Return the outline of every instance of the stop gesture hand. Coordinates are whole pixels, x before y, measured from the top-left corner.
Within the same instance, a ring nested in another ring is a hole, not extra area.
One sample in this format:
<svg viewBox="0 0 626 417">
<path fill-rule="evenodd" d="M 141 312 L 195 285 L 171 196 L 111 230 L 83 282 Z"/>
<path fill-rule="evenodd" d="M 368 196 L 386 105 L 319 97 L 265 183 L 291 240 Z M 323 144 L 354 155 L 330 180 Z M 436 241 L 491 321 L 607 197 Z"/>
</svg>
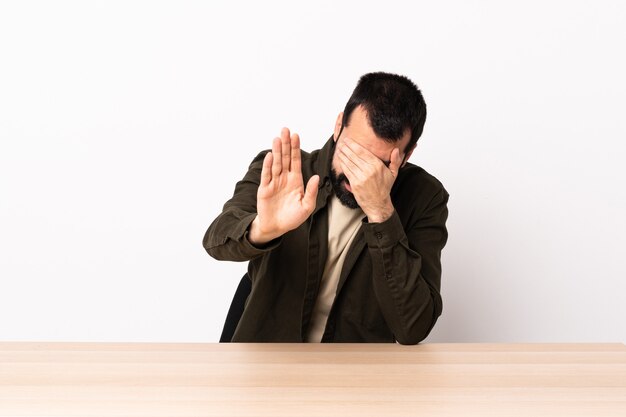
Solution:
<svg viewBox="0 0 626 417">
<path fill-rule="evenodd" d="M 257 215 L 250 227 L 249 240 L 256 245 L 268 242 L 301 225 L 311 214 L 315 208 L 319 179 L 318 174 L 311 177 L 306 186 L 305 191 L 301 167 L 300 140 L 298 134 L 290 135 L 289 128 L 282 128 L 281 137 L 274 138 L 272 146 L 272 151 L 267 153 L 263 162 L 260 183 L 257 194 Z"/>
</svg>

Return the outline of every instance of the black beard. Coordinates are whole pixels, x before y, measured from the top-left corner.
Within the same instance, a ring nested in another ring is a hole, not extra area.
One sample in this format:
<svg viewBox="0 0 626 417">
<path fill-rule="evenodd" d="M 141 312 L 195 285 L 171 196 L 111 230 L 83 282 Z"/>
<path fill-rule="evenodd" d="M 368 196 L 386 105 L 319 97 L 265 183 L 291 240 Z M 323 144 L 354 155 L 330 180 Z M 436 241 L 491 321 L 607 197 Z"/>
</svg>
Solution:
<svg viewBox="0 0 626 417">
<path fill-rule="evenodd" d="M 331 183 L 335 194 L 341 203 L 345 206 L 352 209 L 356 209 L 360 207 L 357 202 L 355 198 L 353 193 L 349 192 L 345 187 L 344 183 L 350 183 L 344 173 L 338 175 L 335 169 L 331 167 L 330 174 Z"/>
</svg>

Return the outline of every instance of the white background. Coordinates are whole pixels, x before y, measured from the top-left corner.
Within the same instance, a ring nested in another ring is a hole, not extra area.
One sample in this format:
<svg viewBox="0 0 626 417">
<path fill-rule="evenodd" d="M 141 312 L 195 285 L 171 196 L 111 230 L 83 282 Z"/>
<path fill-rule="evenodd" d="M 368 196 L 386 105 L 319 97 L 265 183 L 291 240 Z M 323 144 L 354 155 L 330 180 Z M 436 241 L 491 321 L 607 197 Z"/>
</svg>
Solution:
<svg viewBox="0 0 626 417">
<path fill-rule="evenodd" d="M 626 342 L 625 264 L 626 232 L 625 142 L 626 6 L 624 2 L 335 2 L 62 2 L 0 2 L 0 340 L 217 342 L 232 295 L 246 264 L 213 261 L 202 248 L 202 237 L 252 160 L 286 126 L 300 134 L 304 150 L 319 149 L 331 134 L 334 122 L 362 73 L 379 70 L 406 74 L 421 87 L 429 109 L 424 133 L 411 160 L 437 177 L 450 192 L 449 241 L 443 252 L 443 314 L 426 342 Z"/>
</svg>

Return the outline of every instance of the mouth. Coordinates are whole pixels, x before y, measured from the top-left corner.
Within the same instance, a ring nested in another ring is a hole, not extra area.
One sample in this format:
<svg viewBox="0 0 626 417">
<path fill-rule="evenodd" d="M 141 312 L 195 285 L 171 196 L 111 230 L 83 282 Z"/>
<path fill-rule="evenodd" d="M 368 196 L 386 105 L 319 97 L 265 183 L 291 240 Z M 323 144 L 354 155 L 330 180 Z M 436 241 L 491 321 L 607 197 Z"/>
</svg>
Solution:
<svg viewBox="0 0 626 417">
<path fill-rule="evenodd" d="M 352 192 L 352 190 L 348 182 L 345 182 L 345 187 L 348 192 Z"/>
</svg>

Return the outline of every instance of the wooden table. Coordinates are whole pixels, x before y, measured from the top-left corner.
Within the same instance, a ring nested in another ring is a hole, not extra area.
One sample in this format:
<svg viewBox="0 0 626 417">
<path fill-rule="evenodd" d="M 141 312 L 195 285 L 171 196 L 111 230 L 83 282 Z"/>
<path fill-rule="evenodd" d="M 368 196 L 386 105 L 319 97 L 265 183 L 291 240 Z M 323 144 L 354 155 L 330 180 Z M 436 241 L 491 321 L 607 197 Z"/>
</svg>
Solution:
<svg viewBox="0 0 626 417">
<path fill-rule="evenodd" d="M 202 416 L 342 416 L 569 416 L 626 416 L 626 346 L 622 344 L 482 344 L 429 343 L 413 346 L 386 344 L 230 344 L 76 343 L 0 342 L 0 416 Z"/>
</svg>

